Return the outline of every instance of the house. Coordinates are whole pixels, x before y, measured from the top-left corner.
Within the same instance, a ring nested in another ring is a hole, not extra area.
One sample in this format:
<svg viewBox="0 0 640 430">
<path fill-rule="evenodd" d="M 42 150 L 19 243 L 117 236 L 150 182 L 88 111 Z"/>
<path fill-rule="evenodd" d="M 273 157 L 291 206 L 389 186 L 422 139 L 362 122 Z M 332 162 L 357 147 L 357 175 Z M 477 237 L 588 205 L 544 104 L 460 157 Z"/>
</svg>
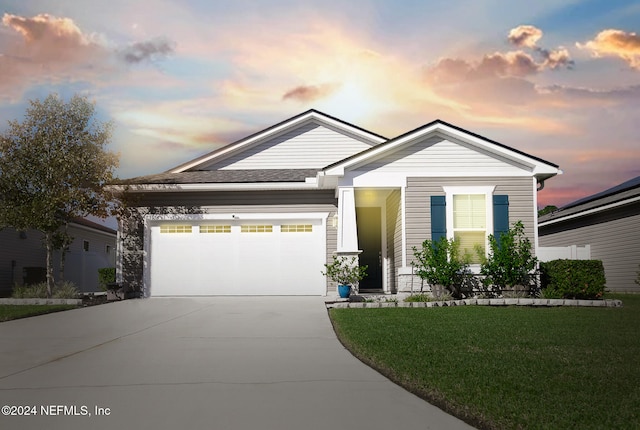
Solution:
<svg viewBox="0 0 640 430">
<path fill-rule="evenodd" d="M 640 176 L 608 189 L 581 199 L 567 205 L 552 213 L 539 217 L 540 246 L 551 246 L 590 245 L 592 259 L 602 260 L 604 266 L 608 290 L 619 292 L 640 292 L 640 286 L 634 283 L 640 265 Z"/>
<path fill-rule="evenodd" d="M 323 295 L 335 293 L 335 287 L 320 274 L 333 255 L 359 256 L 360 264 L 368 266 L 368 276 L 360 284 L 360 291 L 390 293 L 410 289 L 417 281 L 412 274 L 413 246 L 419 247 L 424 240 L 445 236 L 458 238 L 465 249 L 472 250 L 475 244 L 486 246 L 487 234 L 506 230 L 511 222 L 522 220 L 533 243 L 537 240 L 537 188 L 546 180 L 561 172 L 556 165 L 439 120 L 389 139 L 320 112 L 312 109 L 162 173 L 122 181 L 113 187 L 128 196 L 128 214 L 120 218 L 120 237 L 117 267 L 120 282 L 146 296 L 199 295 Z"/>
<path fill-rule="evenodd" d="M 64 279 L 73 282 L 81 292 L 90 292 L 99 291 L 97 269 L 104 267 L 114 267 L 116 250 L 116 231 L 110 228 L 86 219 L 79 218 L 68 224 L 68 233 L 75 239 L 66 250 L 64 272 Z M 42 243 L 43 235 L 39 231 L 31 230 L 21 232 L 10 228 L 0 229 L 0 297 L 10 295 L 14 285 L 44 281 L 46 276 L 46 251 Z M 60 251 L 55 251 L 53 256 L 54 266 L 54 276 L 58 280 L 60 263 Z"/>
</svg>

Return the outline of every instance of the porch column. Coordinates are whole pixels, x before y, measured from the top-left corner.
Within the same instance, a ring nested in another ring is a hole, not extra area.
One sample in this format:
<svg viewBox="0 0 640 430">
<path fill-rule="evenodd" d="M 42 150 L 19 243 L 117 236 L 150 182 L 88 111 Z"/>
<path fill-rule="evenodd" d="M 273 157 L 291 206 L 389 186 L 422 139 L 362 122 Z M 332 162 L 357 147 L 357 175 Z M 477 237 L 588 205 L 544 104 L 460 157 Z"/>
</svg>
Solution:
<svg viewBox="0 0 640 430">
<path fill-rule="evenodd" d="M 342 187 L 338 189 L 338 235 L 337 254 L 344 254 L 359 253 L 357 231 L 355 203 L 355 192 L 353 187 Z"/>
</svg>

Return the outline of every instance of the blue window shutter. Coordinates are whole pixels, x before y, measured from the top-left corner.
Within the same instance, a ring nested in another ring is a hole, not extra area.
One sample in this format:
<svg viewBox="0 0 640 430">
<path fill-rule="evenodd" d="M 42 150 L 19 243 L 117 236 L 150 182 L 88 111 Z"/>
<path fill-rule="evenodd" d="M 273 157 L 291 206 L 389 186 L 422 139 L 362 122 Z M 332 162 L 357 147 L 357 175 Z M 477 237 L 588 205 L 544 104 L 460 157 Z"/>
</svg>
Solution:
<svg viewBox="0 0 640 430">
<path fill-rule="evenodd" d="M 446 237 L 446 200 L 445 196 L 431 196 L 431 241 L 436 242 L 442 237 Z"/>
<path fill-rule="evenodd" d="M 503 233 L 507 233 L 509 229 L 509 204 L 508 195 L 493 195 L 493 208 L 494 230 L 494 236 L 500 244 L 500 238 Z"/>
</svg>

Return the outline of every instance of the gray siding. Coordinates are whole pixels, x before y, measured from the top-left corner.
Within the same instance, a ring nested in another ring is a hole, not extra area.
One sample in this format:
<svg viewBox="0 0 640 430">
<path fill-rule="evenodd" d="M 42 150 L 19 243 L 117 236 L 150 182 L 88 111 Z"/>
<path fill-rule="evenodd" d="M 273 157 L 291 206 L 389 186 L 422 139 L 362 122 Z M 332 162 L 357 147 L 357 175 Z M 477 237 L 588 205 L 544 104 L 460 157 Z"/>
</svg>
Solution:
<svg viewBox="0 0 640 430">
<path fill-rule="evenodd" d="M 262 212 L 273 211 L 278 208 L 291 212 L 307 212 L 314 211 L 313 207 L 329 205 L 338 205 L 334 190 L 323 190 L 301 191 L 289 190 L 291 191 L 223 191 L 201 192 L 158 192 L 142 194 L 135 198 L 136 205 L 140 207 L 149 206 L 163 207 L 174 206 L 191 206 L 196 207 L 211 206 L 211 213 L 218 213 L 233 210 L 245 210 L 249 212 Z"/>
<path fill-rule="evenodd" d="M 539 246 L 550 246 L 591 245 L 591 258 L 602 261 L 604 266 L 607 284 L 607 289 L 620 292 L 640 292 L 640 286 L 634 283 L 639 269 L 640 259 L 640 202 L 629 205 L 547 226 L 539 227 Z"/>
<path fill-rule="evenodd" d="M 87 292 L 99 291 L 97 269 L 103 267 L 114 267 L 116 236 L 70 225 L 68 231 L 74 238 L 74 242 L 70 245 L 65 258 L 65 268 L 64 279 L 73 282 L 80 291 Z M 14 284 L 22 285 L 23 281 L 23 267 L 46 267 L 46 251 L 42 242 L 43 233 L 33 230 L 28 230 L 24 239 L 20 239 L 20 233 L 13 229 L 7 228 L 0 232 L 0 295 L 10 295 Z M 59 281 L 60 252 L 56 251 L 53 256 L 54 270 L 54 278 Z M 89 241 L 89 252 L 83 250 L 83 240 Z M 110 245 L 110 255 L 106 255 L 106 245 Z"/>
<path fill-rule="evenodd" d="M 98 279 L 98 269 L 105 267 L 115 267 L 116 239 L 116 235 L 111 235 L 96 231 L 69 225 L 69 232 L 75 239 L 73 243 L 69 246 L 69 250 L 65 257 L 65 280 L 73 282 L 81 292 L 95 292 L 100 291 Z M 83 244 L 85 240 L 89 242 L 89 251 L 84 251 Z M 56 263 L 60 260 L 57 252 Z M 107 254 L 107 246 L 109 246 L 109 251 Z"/>
<path fill-rule="evenodd" d="M 344 133 L 344 131 L 337 131 L 324 125 L 310 122 L 241 152 L 234 154 L 223 160 L 210 165 L 204 168 L 209 170 L 224 169 L 286 169 L 321 168 L 369 148 L 372 144 Z"/>
<path fill-rule="evenodd" d="M 494 194 L 509 195 L 509 223 L 521 220 L 525 226 L 525 232 L 531 241 L 534 242 L 534 228 L 533 179 L 530 177 L 506 177 L 484 178 L 480 179 L 472 177 L 468 178 L 454 178 L 440 177 L 438 178 L 408 178 L 405 199 L 406 211 L 407 265 L 413 260 L 413 247 L 419 248 L 424 240 L 431 238 L 430 196 L 435 195 L 445 196 L 443 186 L 496 186 Z"/>
</svg>

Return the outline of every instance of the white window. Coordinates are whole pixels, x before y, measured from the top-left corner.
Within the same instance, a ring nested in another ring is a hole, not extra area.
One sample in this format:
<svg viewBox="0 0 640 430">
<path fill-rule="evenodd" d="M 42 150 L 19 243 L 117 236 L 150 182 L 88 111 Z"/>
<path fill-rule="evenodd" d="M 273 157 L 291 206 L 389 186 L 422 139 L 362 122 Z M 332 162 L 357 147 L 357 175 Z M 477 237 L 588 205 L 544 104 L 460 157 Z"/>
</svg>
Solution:
<svg viewBox="0 0 640 430">
<path fill-rule="evenodd" d="M 200 227 L 200 233 L 231 233 L 231 225 L 203 225 L 201 226 Z"/>
<path fill-rule="evenodd" d="M 450 239 L 456 239 L 460 245 L 461 254 L 467 253 L 471 258 L 471 263 L 478 264 L 480 259 L 475 250 L 479 247 L 484 249 L 485 255 L 488 247 L 488 235 L 493 233 L 493 214 L 492 195 L 495 187 L 481 186 L 477 187 L 444 187 L 446 194 L 447 236 Z"/>
<path fill-rule="evenodd" d="M 281 232 L 311 232 L 313 231 L 312 226 L 312 224 L 284 224 L 282 225 L 281 226 Z"/>
<path fill-rule="evenodd" d="M 164 225 L 160 226 L 160 232 L 163 233 L 191 233 L 192 231 L 192 226 L 190 225 Z"/>
<path fill-rule="evenodd" d="M 242 225 L 241 228 L 241 233 L 268 233 L 272 232 L 272 225 Z"/>
</svg>

